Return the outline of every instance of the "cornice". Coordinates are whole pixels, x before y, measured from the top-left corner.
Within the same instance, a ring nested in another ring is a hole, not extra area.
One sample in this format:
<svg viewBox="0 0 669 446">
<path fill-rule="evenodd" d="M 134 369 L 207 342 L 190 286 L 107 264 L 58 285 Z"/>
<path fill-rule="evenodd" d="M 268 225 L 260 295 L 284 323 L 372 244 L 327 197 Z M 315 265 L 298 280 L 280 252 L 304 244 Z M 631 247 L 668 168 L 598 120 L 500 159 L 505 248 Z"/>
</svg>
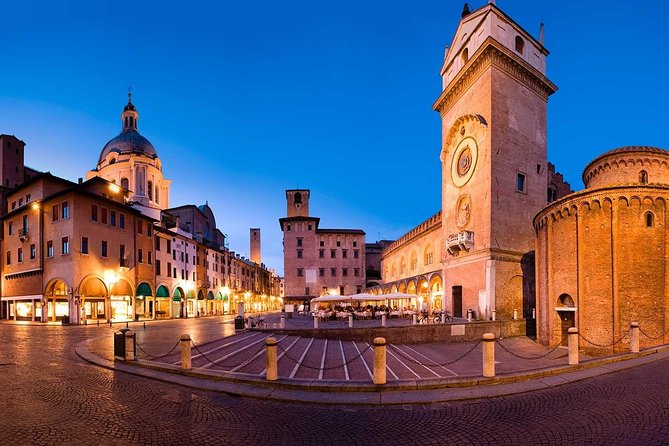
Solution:
<svg viewBox="0 0 669 446">
<path fill-rule="evenodd" d="M 508 49 L 491 37 L 488 37 L 455 78 L 451 81 L 433 105 L 433 109 L 443 116 L 451 107 L 483 73 L 486 69 L 493 65 L 528 87 L 541 98 L 546 101 L 551 94 L 557 91 L 557 87 L 544 75 L 514 54 Z"/>
</svg>

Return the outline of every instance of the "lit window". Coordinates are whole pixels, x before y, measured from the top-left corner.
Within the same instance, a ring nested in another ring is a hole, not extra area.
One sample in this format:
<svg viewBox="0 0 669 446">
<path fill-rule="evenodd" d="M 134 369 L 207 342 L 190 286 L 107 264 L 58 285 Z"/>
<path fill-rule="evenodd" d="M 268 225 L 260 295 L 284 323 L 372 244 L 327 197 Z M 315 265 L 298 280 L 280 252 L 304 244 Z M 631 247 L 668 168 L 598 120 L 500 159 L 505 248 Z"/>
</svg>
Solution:
<svg viewBox="0 0 669 446">
<path fill-rule="evenodd" d="M 51 241 L 47 241 L 47 257 L 53 257 L 54 253 L 53 248 L 53 242 Z"/>
<path fill-rule="evenodd" d="M 61 250 L 63 255 L 69 254 L 69 237 L 63 237 L 62 240 L 62 250 Z"/>
</svg>

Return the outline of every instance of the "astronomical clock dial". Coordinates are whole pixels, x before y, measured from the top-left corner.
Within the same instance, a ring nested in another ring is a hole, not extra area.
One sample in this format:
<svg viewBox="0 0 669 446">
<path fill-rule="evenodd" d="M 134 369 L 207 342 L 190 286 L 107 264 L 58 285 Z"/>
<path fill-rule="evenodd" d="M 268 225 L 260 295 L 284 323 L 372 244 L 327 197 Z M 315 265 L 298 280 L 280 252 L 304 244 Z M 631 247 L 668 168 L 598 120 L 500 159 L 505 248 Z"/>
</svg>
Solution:
<svg viewBox="0 0 669 446">
<path fill-rule="evenodd" d="M 458 187 L 464 186 L 471 178 L 475 170 L 478 153 L 478 146 L 475 139 L 471 137 L 465 137 L 458 145 L 455 151 L 452 160 L 451 172 L 453 183 Z"/>
</svg>

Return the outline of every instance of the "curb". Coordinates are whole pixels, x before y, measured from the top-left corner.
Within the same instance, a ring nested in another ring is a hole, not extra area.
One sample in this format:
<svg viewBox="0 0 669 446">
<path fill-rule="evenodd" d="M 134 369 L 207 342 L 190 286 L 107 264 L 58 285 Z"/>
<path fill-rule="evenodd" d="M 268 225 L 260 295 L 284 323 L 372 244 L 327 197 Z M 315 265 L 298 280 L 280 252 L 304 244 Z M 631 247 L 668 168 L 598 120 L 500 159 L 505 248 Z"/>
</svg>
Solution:
<svg viewBox="0 0 669 446">
<path fill-rule="evenodd" d="M 177 366 L 144 360 L 137 360 L 131 363 L 107 360 L 90 352 L 87 345 L 97 339 L 82 341 L 75 349 L 78 356 L 91 364 L 113 370 L 207 391 L 213 391 L 235 396 L 240 396 L 285 402 L 291 402 L 332 405 L 387 405 L 432 403 L 496 397 L 516 394 L 550 388 L 616 372 L 669 358 L 669 346 L 653 347 L 634 354 L 626 353 L 594 360 L 576 365 L 559 366 L 525 372 L 517 372 L 489 378 L 478 377 L 444 378 L 393 381 L 383 386 L 377 386 L 368 381 L 343 381 L 282 379 L 270 382 L 259 376 L 230 372 L 202 370 L 183 370 Z"/>
</svg>

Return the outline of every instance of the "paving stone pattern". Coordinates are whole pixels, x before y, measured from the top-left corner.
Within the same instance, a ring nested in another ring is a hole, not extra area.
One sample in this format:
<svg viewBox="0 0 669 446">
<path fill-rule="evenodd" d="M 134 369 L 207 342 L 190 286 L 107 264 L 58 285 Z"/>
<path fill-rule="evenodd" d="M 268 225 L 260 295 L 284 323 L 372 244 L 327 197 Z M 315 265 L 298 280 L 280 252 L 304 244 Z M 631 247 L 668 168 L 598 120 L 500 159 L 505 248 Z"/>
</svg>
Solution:
<svg viewBox="0 0 669 446">
<path fill-rule="evenodd" d="M 79 359 L 74 352 L 75 345 L 85 339 L 102 335 L 111 336 L 112 329 L 101 327 L 31 327 L 0 324 L 3 347 L 0 351 L 0 407 L 4 408 L 0 422 L 0 444 L 71 444 L 124 445 L 129 444 L 160 445 L 195 444 L 347 445 L 470 444 L 668 444 L 669 437 L 669 360 L 655 362 L 648 365 L 534 393 L 472 401 L 426 405 L 350 407 L 277 403 L 194 390 L 92 366 Z M 182 332 L 205 332 L 213 324 L 211 320 L 174 322 Z"/>
</svg>

